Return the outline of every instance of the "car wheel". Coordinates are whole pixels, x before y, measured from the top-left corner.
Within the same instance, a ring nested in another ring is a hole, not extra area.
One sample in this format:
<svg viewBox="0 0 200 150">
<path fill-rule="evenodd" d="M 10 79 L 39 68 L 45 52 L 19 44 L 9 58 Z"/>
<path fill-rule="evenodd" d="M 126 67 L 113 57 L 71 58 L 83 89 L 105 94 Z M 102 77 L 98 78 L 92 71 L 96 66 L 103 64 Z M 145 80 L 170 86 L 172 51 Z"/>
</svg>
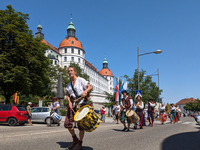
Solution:
<svg viewBox="0 0 200 150">
<path fill-rule="evenodd" d="M 45 123 L 48 124 L 50 123 L 50 117 L 49 117 L 45 119 Z M 51 119 L 51 125 L 53 123 L 53 119 Z"/>
<path fill-rule="evenodd" d="M 26 123 L 19 123 L 20 126 L 22 126 Z"/>
<path fill-rule="evenodd" d="M 14 118 L 9 118 L 8 121 L 8 125 L 11 126 L 15 126 L 17 124 L 17 120 Z"/>
</svg>

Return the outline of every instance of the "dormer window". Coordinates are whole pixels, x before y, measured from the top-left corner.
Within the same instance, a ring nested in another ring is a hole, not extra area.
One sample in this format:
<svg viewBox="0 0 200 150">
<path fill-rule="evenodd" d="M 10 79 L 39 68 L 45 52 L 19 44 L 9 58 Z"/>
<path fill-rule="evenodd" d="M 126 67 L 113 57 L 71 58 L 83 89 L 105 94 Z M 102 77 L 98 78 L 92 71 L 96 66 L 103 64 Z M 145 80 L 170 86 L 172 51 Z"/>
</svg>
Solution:
<svg viewBox="0 0 200 150">
<path fill-rule="evenodd" d="M 72 41 L 72 44 L 74 44 L 74 41 Z"/>
</svg>

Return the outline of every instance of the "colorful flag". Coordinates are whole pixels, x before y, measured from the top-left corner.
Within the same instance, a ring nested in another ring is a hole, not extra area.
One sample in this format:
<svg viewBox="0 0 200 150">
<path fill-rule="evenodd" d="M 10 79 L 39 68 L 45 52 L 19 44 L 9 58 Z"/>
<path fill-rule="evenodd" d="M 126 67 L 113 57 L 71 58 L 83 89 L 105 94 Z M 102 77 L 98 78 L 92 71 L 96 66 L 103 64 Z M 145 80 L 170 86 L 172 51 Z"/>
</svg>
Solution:
<svg viewBox="0 0 200 150">
<path fill-rule="evenodd" d="M 116 84 L 115 89 L 117 90 L 115 98 L 115 102 L 118 101 L 119 103 L 119 82 L 117 82 L 117 86 Z"/>
<path fill-rule="evenodd" d="M 14 95 L 13 101 L 14 99 L 15 104 L 19 104 L 19 92 L 17 91 Z"/>
<path fill-rule="evenodd" d="M 120 96 L 121 94 L 120 99 L 122 99 L 123 93 L 122 95 L 123 87 L 123 82 L 120 88 Z"/>
<path fill-rule="evenodd" d="M 123 86 L 123 89 L 126 90 L 127 90 L 127 81 L 126 81 Z"/>
</svg>

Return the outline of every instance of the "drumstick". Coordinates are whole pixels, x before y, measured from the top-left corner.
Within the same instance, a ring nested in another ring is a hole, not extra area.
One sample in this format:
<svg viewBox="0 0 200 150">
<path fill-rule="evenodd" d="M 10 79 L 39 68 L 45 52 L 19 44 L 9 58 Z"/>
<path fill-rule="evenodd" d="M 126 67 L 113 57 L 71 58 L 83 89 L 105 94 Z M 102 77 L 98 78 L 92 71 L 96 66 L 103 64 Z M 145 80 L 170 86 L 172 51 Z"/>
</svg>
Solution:
<svg viewBox="0 0 200 150">
<path fill-rule="evenodd" d="M 82 96 L 78 98 L 73 101 L 76 102 L 80 99 L 84 97 Z"/>
<path fill-rule="evenodd" d="M 75 115 L 75 112 L 72 107 L 72 111 L 74 112 Z"/>
</svg>

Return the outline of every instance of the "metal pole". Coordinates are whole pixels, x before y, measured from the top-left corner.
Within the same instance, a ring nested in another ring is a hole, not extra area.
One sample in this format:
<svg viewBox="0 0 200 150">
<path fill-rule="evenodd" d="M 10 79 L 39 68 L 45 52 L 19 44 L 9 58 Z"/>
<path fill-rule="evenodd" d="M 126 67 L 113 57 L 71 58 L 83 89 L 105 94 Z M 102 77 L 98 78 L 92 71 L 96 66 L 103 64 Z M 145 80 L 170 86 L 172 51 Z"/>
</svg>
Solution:
<svg viewBox="0 0 200 150">
<path fill-rule="evenodd" d="M 139 84 L 139 46 L 138 49 L 138 91 L 140 89 Z"/>
</svg>

